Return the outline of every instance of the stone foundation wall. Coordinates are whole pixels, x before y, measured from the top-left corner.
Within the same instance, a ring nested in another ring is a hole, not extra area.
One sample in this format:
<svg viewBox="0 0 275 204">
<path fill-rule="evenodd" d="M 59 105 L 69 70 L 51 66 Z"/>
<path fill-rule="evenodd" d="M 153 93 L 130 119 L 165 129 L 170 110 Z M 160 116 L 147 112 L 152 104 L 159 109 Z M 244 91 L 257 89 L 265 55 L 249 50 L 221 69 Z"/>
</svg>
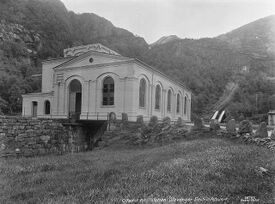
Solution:
<svg viewBox="0 0 275 204">
<path fill-rule="evenodd" d="M 62 154 L 70 152 L 77 152 L 86 150 L 88 146 L 87 141 L 87 137 L 84 130 L 82 126 L 63 125 L 64 121 L 51 119 L 37 119 L 18 117 L 0 116 L 0 157 L 19 156 L 31 156 L 53 154 Z"/>
</svg>

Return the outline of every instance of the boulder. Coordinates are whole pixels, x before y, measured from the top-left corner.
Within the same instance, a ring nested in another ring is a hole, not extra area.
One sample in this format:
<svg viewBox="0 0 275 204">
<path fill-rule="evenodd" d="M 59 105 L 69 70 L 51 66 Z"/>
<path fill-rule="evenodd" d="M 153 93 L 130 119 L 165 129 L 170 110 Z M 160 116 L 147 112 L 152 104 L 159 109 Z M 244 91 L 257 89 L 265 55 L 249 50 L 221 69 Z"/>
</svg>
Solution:
<svg viewBox="0 0 275 204">
<path fill-rule="evenodd" d="M 275 128 L 274 128 L 271 134 L 271 138 L 270 136 L 271 140 L 275 141 Z"/>
<path fill-rule="evenodd" d="M 157 125 L 158 121 L 158 117 L 156 116 L 152 116 L 150 119 L 149 124 L 148 125 L 152 127 L 156 125 Z"/>
<path fill-rule="evenodd" d="M 236 123 L 235 119 L 232 119 L 228 121 L 226 125 L 226 129 L 228 133 L 233 134 L 237 133 L 236 132 Z"/>
<path fill-rule="evenodd" d="M 247 133 L 251 134 L 252 132 L 252 123 L 248 120 L 244 120 L 240 122 L 239 129 L 239 134 L 243 134 Z"/>
<path fill-rule="evenodd" d="M 143 116 L 142 115 L 138 115 L 137 118 L 136 123 L 141 125 L 145 125 L 144 124 Z"/>
<path fill-rule="evenodd" d="M 116 114 L 112 112 L 109 114 L 109 121 L 111 122 L 115 122 L 116 120 Z"/>
<path fill-rule="evenodd" d="M 123 129 L 128 127 L 128 117 L 127 113 L 122 113 L 121 123 L 120 124 L 120 128 Z"/>
<path fill-rule="evenodd" d="M 122 121 L 123 123 L 127 123 L 128 121 L 128 117 L 127 113 L 122 113 Z"/>
<path fill-rule="evenodd" d="M 199 130 L 203 128 L 203 120 L 202 119 L 197 117 L 197 118 L 194 119 L 194 129 Z"/>
<path fill-rule="evenodd" d="M 268 136 L 267 126 L 265 122 L 264 122 L 260 123 L 260 124 L 257 130 L 256 129 L 255 137 L 262 138 L 267 138 Z"/>
<path fill-rule="evenodd" d="M 180 127 L 184 125 L 184 122 L 181 117 L 178 117 L 176 125 Z"/>
<path fill-rule="evenodd" d="M 210 124 L 210 130 L 215 131 L 220 129 L 220 126 L 218 120 L 214 119 L 211 119 Z"/>
</svg>

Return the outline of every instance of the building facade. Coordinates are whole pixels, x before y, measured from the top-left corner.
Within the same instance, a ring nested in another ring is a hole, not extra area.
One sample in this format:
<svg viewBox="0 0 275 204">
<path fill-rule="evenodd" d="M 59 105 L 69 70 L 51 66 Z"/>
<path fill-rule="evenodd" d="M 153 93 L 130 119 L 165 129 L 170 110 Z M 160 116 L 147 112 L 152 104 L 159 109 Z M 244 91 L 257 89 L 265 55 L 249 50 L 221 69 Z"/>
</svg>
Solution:
<svg viewBox="0 0 275 204">
<path fill-rule="evenodd" d="M 126 113 L 129 121 L 136 121 L 137 116 L 143 115 L 144 121 L 149 121 L 152 116 L 157 116 L 159 120 L 167 116 L 173 121 L 177 120 L 179 117 L 186 121 L 190 121 L 191 111 L 191 91 L 181 84 L 139 60 L 122 56 L 106 47 L 100 44 L 93 44 L 84 46 L 75 47 L 64 50 L 64 58 L 54 59 L 43 61 L 42 66 L 42 92 L 23 95 L 23 100 L 22 115 L 26 116 L 44 118 L 61 118 L 63 119 L 75 117 L 81 120 L 107 120 L 111 115 L 117 119 L 121 119 L 122 113 Z"/>
</svg>

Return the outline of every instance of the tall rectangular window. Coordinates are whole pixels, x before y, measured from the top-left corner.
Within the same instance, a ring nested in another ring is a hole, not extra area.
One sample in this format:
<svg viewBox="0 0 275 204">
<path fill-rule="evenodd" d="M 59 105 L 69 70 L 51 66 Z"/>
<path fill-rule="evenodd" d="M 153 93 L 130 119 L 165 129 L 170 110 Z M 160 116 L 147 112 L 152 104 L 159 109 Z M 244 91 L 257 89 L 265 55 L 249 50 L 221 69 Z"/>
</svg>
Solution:
<svg viewBox="0 0 275 204">
<path fill-rule="evenodd" d="M 179 113 L 180 111 L 180 94 L 177 94 L 177 105 L 176 112 Z"/>
<path fill-rule="evenodd" d="M 167 111 L 170 112 L 171 112 L 171 90 L 169 89 L 167 97 Z"/>
<path fill-rule="evenodd" d="M 146 83 L 145 79 L 141 79 L 139 89 L 139 106 L 141 107 L 145 107 L 146 90 Z"/>
<path fill-rule="evenodd" d="M 160 110 L 160 106 L 161 94 L 161 89 L 160 85 L 158 85 L 156 86 L 155 101 L 155 108 L 156 110 Z"/>
<path fill-rule="evenodd" d="M 114 105 L 114 82 L 113 78 L 109 77 L 108 77 L 104 79 L 103 84 L 103 88 L 102 93 L 103 91 L 102 105 Z"/>
<path fill-rule="evenodd" d="M 184 100 L 184 114 L 188 113 L 187 112 L 187 97 L 185 95 Z"/>
</svg>

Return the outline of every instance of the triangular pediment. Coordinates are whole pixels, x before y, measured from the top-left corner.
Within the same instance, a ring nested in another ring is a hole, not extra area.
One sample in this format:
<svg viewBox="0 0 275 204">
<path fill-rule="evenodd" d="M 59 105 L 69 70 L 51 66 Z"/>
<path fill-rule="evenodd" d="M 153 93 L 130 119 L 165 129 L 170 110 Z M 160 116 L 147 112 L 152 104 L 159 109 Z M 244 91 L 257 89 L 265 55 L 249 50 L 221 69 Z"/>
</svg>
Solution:
<svg viewBox="0 0 275 204">
<path fill-rule="evenodd" d="M 88 66 L 93 65 L 97 65 L 113 63 L 123 61 L 131 59 L 126 57 L 120 56 L 114 55 L 110 55 L 102 53 L 91 51 L 88 52 L 78 56 L 76 56 L 70 60 L 56 67 L 56 69 L 61 68 L 75 68 Z"/>
<path fill-rule="evenodd" d="M 121 55 L 107 47 L 102 45 L 103 44 L 98 43 L 96 44 L 92 44 L 79 46 L 70 48 L 64 49 L 64 57 L 73 56 L 79 56 L 87 52 L 92 51 L 96 52 L 103 53 L 111 55 L 115 55 L 119 56 Z"/>
</svg>

